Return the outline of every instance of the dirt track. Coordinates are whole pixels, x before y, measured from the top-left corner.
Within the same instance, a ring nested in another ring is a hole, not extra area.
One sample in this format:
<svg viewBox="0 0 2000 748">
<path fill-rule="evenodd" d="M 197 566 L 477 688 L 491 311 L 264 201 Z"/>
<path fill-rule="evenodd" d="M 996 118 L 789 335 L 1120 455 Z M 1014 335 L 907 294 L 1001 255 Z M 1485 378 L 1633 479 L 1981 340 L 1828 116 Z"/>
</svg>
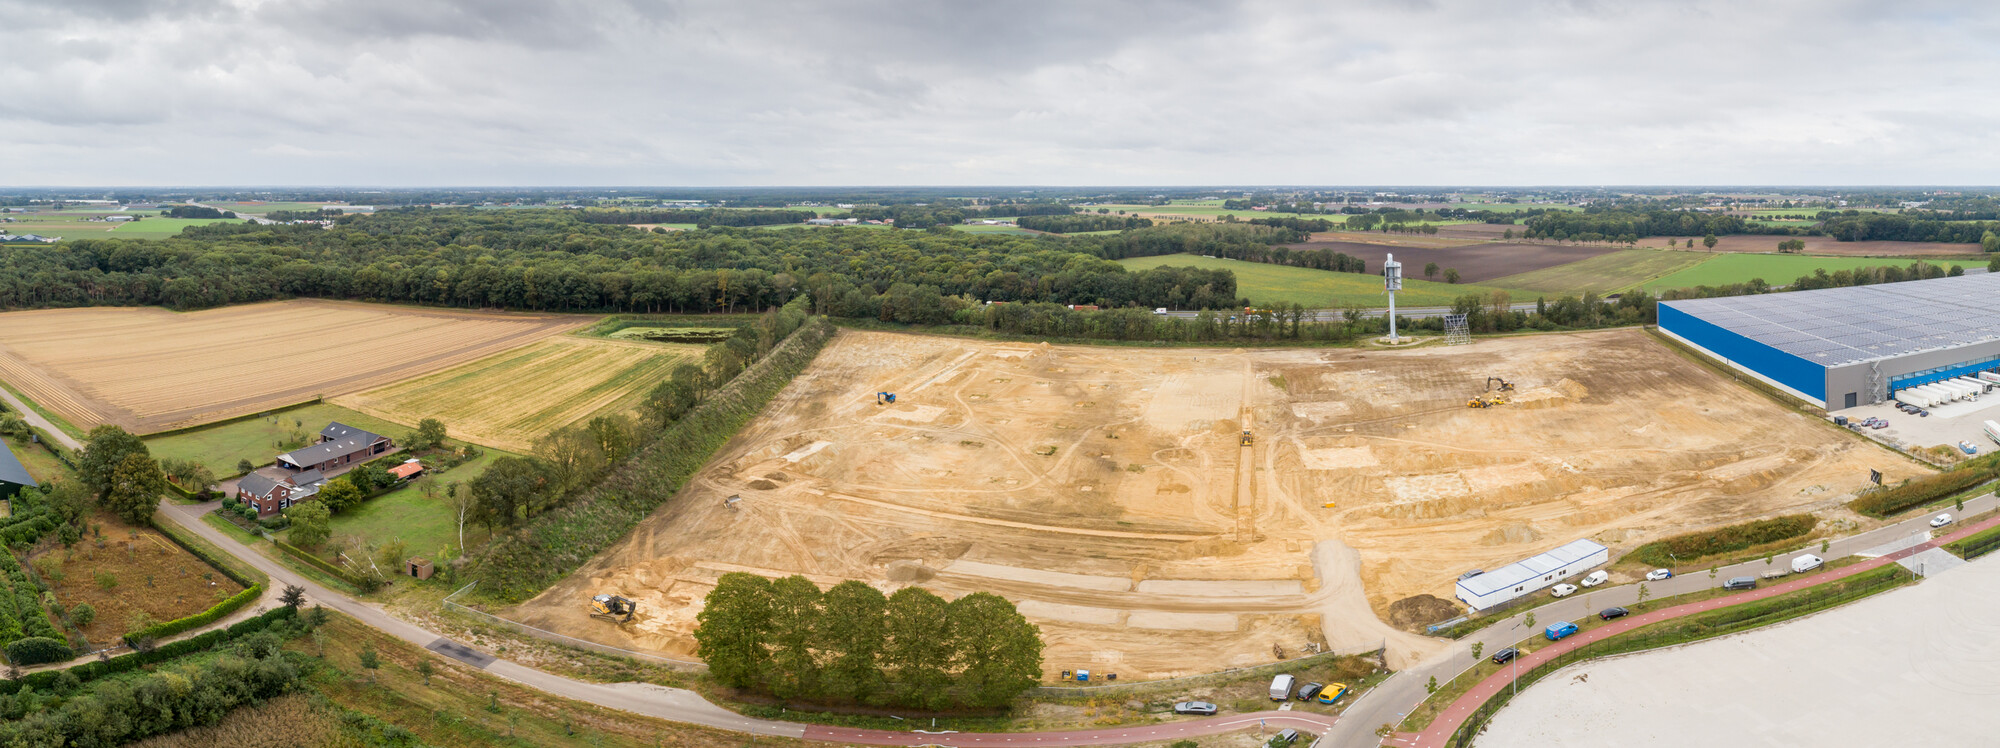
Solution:
<svg viewBox="0 0 2000 748">
<path fill-rule="evenodd" d="M 1275 644 L 1291 656 L 1309 641 L 1340 647 L 1387 639 L 1393 665 L 1437 647 L 1436 642 L 1391 630 L 1376 617 L 1391 601 L 1424 592 L 1446 598 L 1459 571 L 1503 564 L 1583 536 L 1626 548 L 1661 534 L 1836 500 L 1877 467 L 1893 480 L 1917 469 L 1802 416 L 1791 414 L 1664 350 L 1640 331 L 1484 340 L 1471 347 L 1358 352 L 1344 349 L 1245 352 L 1032 346 L 913 335 L 846 332 L 687 488 L 616 547 L 515 613 L 529 622 L 613 645 L 687 654 L 695 611 L 715 578 L 728 571 L 807 575 L 825 585 L 855 577 L 888 589 L 916 583 L 949 596 L 980 589 L 1004 593 L 1044 629 L 1049 670 L 1079 667 L 1153 677 L 1270 661 Z M 599 591 L 638 599 L 641 618 L 623 627 L 586 618 L 582 602 Z M 1495 409 L 1465 408 L 1490 374 L 1516 382 L 1515 402 Z M 1237 443 L 1246 421 L 1257 437 L 1250 450 Z M 896 405 L 876 405 L 876 391 L 897 392 Z"/>
</svg>

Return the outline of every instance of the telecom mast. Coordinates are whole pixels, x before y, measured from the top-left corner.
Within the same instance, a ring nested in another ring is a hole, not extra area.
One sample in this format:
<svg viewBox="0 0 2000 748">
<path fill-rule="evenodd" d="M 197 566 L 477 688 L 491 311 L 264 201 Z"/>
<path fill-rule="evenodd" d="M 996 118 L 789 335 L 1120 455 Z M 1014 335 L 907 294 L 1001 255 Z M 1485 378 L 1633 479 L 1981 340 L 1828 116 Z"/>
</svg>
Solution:
<svg viewBox="0 0 2000 748">
<path fill-rule="evenodd" d="M 1392 345 L 1399 343 L 1396 325 L 1395 295 L 1402 287 L 1401 263 L 1395 261 L 1392 254 L 1387 254 L 1383 267 L 1383 274 L 1385 281 L 1385 288 L 1389 298 L 1388 316 L 1389 320 L 1389 340 Z"/>
</svg>

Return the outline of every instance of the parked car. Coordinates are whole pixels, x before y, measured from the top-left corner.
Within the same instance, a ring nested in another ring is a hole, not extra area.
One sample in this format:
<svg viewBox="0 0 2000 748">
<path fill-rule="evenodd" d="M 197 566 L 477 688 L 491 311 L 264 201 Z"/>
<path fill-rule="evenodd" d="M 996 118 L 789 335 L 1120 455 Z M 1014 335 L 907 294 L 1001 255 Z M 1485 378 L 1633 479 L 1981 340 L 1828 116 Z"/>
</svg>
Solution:
<svg viewBox="0 0 2000 748">
<path fill-rule="evenodd" d="M 1823 564 L 1823 559 L 1810 554 L 1806 554 L 1793 559 L 1791 563 L 1791 568 L 1793 572 L 1802 573 L 1818 568 Z"/>
<path fill-rule="evenodd" d="M 1578 589 L 1575 585 L 1565 584 L 1558 584 L 1551 588 L 1553 597 L 1565 597 L 1576 592 Z"/>
<path fill-rule="evenodd" d="M 1610 620 L 1623 617 L 1629 615 L 1629 610 L 1623 607 L 1613 607 L 1603 610 L 1598 614 L 1601 620 Z"/>
<path fill-rule="evenodd" d="M 1675 574 L 1669 569 L 1662 568 L 1656 569 L 1648 573 L 1645 577 L 1647 581 L 1660 581 L 1672 578 Z"/>
<path fill-rule="evenodd" d="M 1509 647 L 1496 652 L 1490 659 L 1496 664 L 1505 664 L 1516 658 L 1519 654 L 1519 650 L 1513 647 Z"/>
<path fill-rule="evenodd" d="M 1285 701 L 1290 697 L 1296 678 L 1290 674 L 1280 674 L 1275 677 L 1270 685 L 1268 694 L 1271 701 Z"/>
<path fill-rule="evenodd" d="M 1941 513 L 1930 520 L 1930 526 L 1934 528 L 1942 527 L 1953 522 L 1953 518 L 1951 514 L 1947 513 Z"/>
<path fill-rule="evenodd" d="M 1583 587 L 1594 587 L 1608 582 L 1608 572 L 1599 569 L 1584 577 L 1580 582 Z"/>
<path fill-rule="evenodd" d="M 1297 741 L 1299 734 L 1295 729 L 1286 728 L 1272 738 L 1273 742 L 1277 742 L 1283 745 L 1291 745 Z"/>
<path fill-rule="evenodd" d="M 1157 315 L 1164 315 L 1168 313 L 1168 308 L 1162 307 L 1160 308 L 1155 308 L 1153 313 Z"/>
<path fill-rule="evenodd" d="M 1579 629 L 1573 622 L 1559 621 L 1545 628 L 1544 635 L 1550 641 L 1556 641 L 1576 633 Z"/>
<path fill-rule="evenodd" d="M 1307 683 L 1298 689 L 1296 695 L 1297 700 L 1302 701 L 1310 701 L 1320 693 L 1324 688 L 1324 684 L 1318 683 Z"/>
<path fill-rule="evenodd" d="M 1757 578 L 1749 576 L 1742 576 L 1728 579 L 1722 587 L 1727 590 L 1740 590 L 1755 589 L 1757 585 Z"/>
<path fill-rule="evenodd" d="M 1345 684 L 1335 683 L 1326 686 L 1316 697 L 1316 701 L 1321 704 L 1332 704 L 1339 700 L 1349 690 Z"/>
<path fill-rule="evenodd" d="M 1458 578 L 1459 581 L 1463 581 L 1485 573 L 1483 569 L 1475 569 L 1462 573 Z"/>
<path fill-rule="evenodd" d="M 1217 714 L 1217 706 L 1213 703 L 1197 701 L 1175 703 L 1173 708 L 1174 714 L 1211 716 Z"/>
</svg>

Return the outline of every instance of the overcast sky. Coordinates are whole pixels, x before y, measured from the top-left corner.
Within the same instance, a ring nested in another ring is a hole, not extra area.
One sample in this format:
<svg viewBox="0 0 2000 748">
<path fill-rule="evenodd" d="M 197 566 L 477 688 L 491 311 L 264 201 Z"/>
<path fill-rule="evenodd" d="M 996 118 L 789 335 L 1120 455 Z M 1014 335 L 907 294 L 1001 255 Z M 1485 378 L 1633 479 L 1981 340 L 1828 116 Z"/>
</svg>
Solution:
<svg viewBox="0 0 2000 748">
<path fill-rule="evenodd" d="M 653 2 L 621 0 L 0 0 L 0 185 L 403 185 L 1970 184 L 2000 184 L 1999 10 L 1981 3 L 1783 2 L 1098 2 Z"/>
</svg>

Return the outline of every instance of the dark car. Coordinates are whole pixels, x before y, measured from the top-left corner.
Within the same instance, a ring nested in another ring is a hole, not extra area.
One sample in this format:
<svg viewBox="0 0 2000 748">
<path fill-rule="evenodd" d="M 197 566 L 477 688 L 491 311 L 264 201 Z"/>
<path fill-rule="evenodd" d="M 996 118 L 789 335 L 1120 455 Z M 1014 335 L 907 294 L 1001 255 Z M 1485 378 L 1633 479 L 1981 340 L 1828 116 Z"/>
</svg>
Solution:
<svg viewBox="0 0 2000 748">
<path fill-rule="evenodd" d="M 1496 664 L 1505 664 L 1516 658 L 1519 654 L 1519 649 L 1512 647 L 1508 647 L 1497 652 L 1489 659 Z"/>
<path fill-rule="evenodd" d="M 1308 683 L 1300 687 L 1295 695 L 1298 701 L 1310 701 L 1320 693 L 1325 688 L 1323 683 Z"/>
<path fill-rule="evenodd" d="M 1610 620 L 1623 617 L 1629 615 L 1629 610 L 1623 607 L 1611 607 L 1602 611 L 1598 614 L 1601 620 Z"/>
<path fill-rule="evenodd" d="M 1213 703 L 1197 701 L 1175 703 L 1173 710 L 1177 714 L 1200 715 L 1215 715 L 1218 707 Z"/>
<path fill-rule="evenodd" d="M 1757 578 L 1749 576 L 1735 577 L 1726 581 L 1722 588 L 1728 590 L 1742 590 L 1755 589 L 1757 585 Z"/>
</svg>

